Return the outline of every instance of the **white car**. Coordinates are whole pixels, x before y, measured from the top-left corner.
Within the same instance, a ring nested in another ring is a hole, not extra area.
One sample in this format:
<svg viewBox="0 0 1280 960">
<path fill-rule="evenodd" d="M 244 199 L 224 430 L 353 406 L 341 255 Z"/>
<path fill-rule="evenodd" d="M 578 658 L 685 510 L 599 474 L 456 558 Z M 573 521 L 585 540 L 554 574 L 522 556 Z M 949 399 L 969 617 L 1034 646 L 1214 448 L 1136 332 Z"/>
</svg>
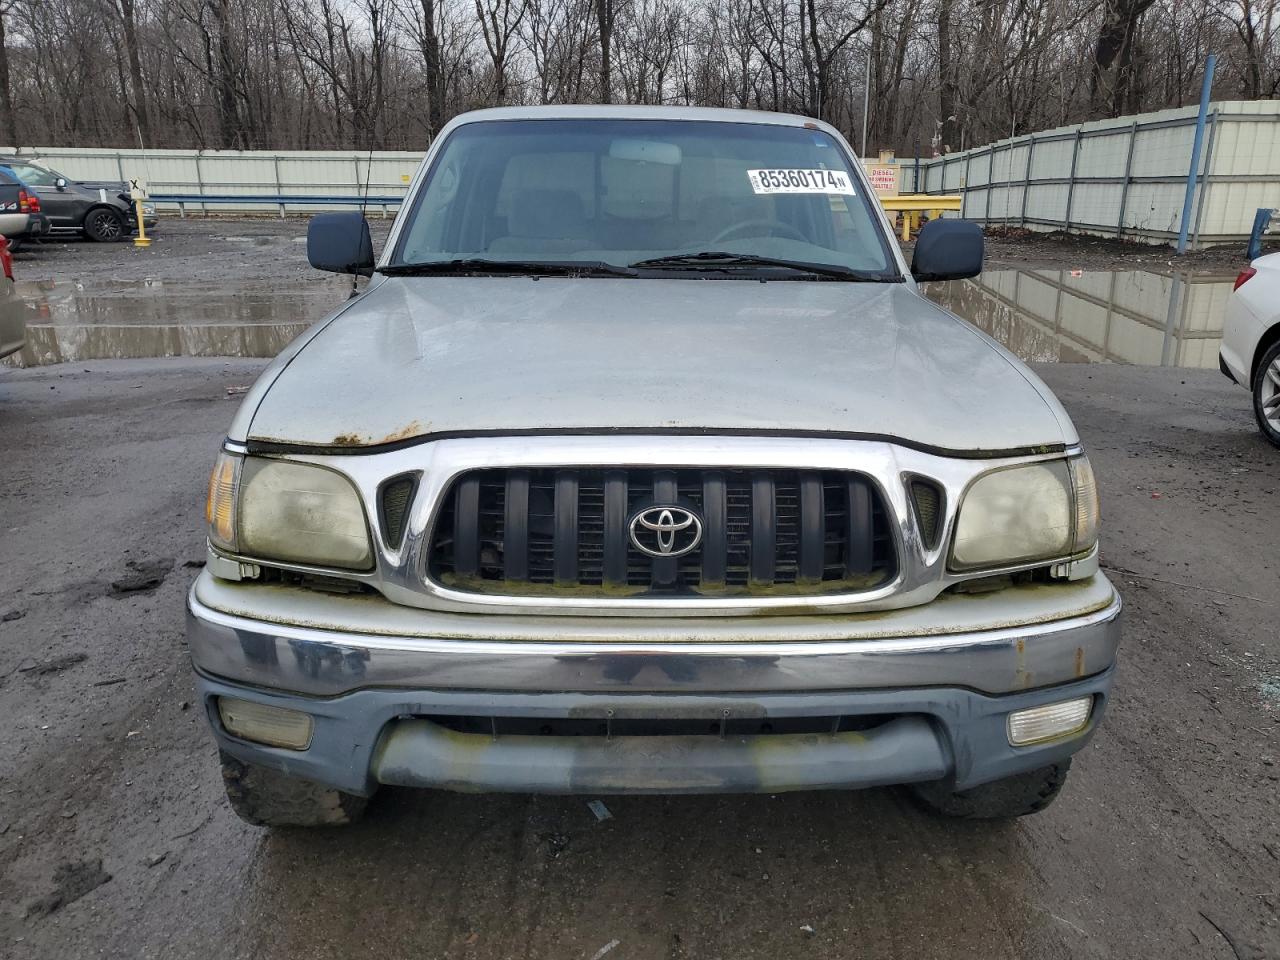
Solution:
<svg viewBox="0 0 1280 960">
<path fill-rule="evenodd" d="M 1273 445 L 1280 446 L 1280 253 L 1258 258 L 1237 277 L 1234 291 L 1228 302 L 1220 359 L 1221 370 L 1235 382 L 1252 390 L 1255 417 L 1263 434 Z"/>
</svg>

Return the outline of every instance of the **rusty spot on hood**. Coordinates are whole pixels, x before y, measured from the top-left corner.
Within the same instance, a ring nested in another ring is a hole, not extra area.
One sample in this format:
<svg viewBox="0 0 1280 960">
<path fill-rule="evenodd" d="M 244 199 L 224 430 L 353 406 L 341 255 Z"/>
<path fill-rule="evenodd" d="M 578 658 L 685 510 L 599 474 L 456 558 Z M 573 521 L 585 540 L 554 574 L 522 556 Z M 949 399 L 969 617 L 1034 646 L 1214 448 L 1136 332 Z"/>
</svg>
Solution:
<svg viewBox="0 0 1280 960">
<path fill-rule="evenodd" d="M 422 426 L 417 418 L 402 428 L 383 437 L 379 440 L 375 441 L 376 444 L 381 444 L 390 443 L 414 437 L 427 432 L 427 429 Z"/>
<path fill-rule="evenodd" d="M 409 439 L 427 433 L 429 428 L 422 425 L 416 418 L 403 427 L 379 438 L 357 436 L 354 432 L 340 434 L 333 439 L 330 445 L 342 447 L 377 446 Z"/>
</svg>

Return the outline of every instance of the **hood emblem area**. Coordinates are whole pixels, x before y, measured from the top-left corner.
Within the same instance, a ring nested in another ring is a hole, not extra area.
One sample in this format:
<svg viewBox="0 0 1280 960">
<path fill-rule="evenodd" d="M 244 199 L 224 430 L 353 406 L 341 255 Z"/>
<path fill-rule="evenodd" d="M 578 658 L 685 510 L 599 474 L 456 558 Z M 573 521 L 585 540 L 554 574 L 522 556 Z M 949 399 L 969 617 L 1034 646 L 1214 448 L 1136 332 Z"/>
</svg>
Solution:
<svg viewBox="0 0 1280 960">
<path fill-rule="evenodd" d="M 655 505 L 641 510 L 634 514 L 629 525 L 629 535 L 632 545 L 643 554 L 656 558 L 684 556 L 697 548 L 701 541 L 703 533 L 702 519 L 691 510 L 675 505 Z"/>
</svg>

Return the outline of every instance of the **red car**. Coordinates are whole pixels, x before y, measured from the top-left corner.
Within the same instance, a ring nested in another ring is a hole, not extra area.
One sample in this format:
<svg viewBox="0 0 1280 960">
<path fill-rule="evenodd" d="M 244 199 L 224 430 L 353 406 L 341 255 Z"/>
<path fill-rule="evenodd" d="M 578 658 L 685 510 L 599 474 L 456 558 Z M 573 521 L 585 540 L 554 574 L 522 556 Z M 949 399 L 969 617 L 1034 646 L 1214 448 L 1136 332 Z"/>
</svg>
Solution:
<svg viewBox="0 0 1280 960">
<path fill-rule="evenodd" d="M 3 293 L 0 293 L 0 359 L 20 350 L 25 344 L 25 306 L 16 293 L 13 271 L 13 261 L 8 240 L 0 235 L 0 267 L 4 272 Z"/>
</svg>

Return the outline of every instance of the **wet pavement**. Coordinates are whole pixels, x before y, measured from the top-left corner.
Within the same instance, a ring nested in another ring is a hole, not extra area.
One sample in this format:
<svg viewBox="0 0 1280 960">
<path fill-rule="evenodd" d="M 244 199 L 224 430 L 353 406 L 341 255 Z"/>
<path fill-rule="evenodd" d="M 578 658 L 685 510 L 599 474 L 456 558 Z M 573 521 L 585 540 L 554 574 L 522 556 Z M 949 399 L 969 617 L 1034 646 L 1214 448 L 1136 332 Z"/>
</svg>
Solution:
<svg viewBox="0 0 1280 960">
<path fill-rule="evenodd" d="M 27 958 L 407 958 L 620 960 L 849 957 L 884 959 L 1280 958 L 1280 656 L 1278 458 L 1254 428 L 1247 395 L 1214 370 L 1226 279 L 1149 271 L 1007 269 L 930 290 L 930 295 L 1031 361 L 1070 411 L 1098 471 L 1104 506 L 1103 562 L 1127 603 L 1122 657 L 1106 725 L 1076 763 L 1061 798 L 1045 812 L 1009 825 L 947 822 L 923 814 L 897 790 L 734 797 L 604 798 L 613 818 L 598 822 L 583 798 L 459 795 L 384 789 L 363 824 L 339 831 L 265 831 L 240 823 L 225 804 L 214 747 L 194 701 L 183 627 L 183 595 L 204 557 L 201 509 L 209 464 L 245 387 L 288 340 L 345 299 L 349 281 L 308 273 L 297 245 L 299 224 L 225 225 L 197 244 L 170 227 L 143 260 L 150 282 L 118 265 L 135 251 L 74 244 L 22 256 L 18 276 L 80 276 L 80 280 L 19 281 L 33 307 L 30 346 L 13 361 L 36 369 L 0 369 L 0 747 L 0 956 Z M 144 587 L 121 594 L 112 586 L 148 570 Z"/>
<path fill-rule="evenodd" d="M 1280 958 L 1280 639 L 1277 601 L 1280 482 L 1275 451 L 1256 433 L 1246 394 L 1215 371 L 1058 363 L 1035 367 L 1066 405 L 1093 457 L 1104 501 L 1103 562 L 1127 603 L 1120 667 L 1106 723 L 1075 763 L 1061 798 L 1041 814 L 1010 824 L 947 822 L 921 813 L 900 790 L 731 797 L 604 798 L 613 818 L 598 822 L 583 797 L 480 796 L 384 789 L 357 827 L 332 831 L 265 831 L 240 823 L 225 804 L 214 747 L 194 698 L 183 632 L 183 595 L 204 555 L 201 505 L 210 461 L 239 400 L 227 392 L 251 381 L 265 360 L 171 358 L 0 370 L 0 491 L 0 729 L 0 956 L 20 958 L 414 958 L 589 960 L 617 940 L 603 960 L 864 958 L 868 959 Z M 149 575 L 139 590 L 116 590 L 142 569 Z"/>
<path fill-rule="evenodd" d="M 1226 297 L 1231 293 L 1233 277 L 1138 271 L 1026 270 L 990 270 L 975 280 L 929 285 L 930 298 L 971 322 L 1025 360 L 1040 362 L 1107 362 L 1216 369 Z M 184 356 L 270 358 L 313 322 L 341 304 L 351 290 L 349 279 L 313 276 L 305 279 L 240 281 L 234 284 L 204 280 L 149 280 L 21 281 L 17 289 L 31 307 L 27 347 L 8 361 L 14 367 L 95 360 Z"/>
<path fill-rule="evenodd" d="M 272 357 L 313 322 L 343 302 L 351 289 L 351 280 L 335 277 L 288 281 L 255 280 L 228 285 L 224 282 L 167 280 L 18 281 L 16 290 L 29 306 L 26 347 L 8 360 L 11 365 L 22 367 L 95 360 L 170 357 Z"/>
</svg>

